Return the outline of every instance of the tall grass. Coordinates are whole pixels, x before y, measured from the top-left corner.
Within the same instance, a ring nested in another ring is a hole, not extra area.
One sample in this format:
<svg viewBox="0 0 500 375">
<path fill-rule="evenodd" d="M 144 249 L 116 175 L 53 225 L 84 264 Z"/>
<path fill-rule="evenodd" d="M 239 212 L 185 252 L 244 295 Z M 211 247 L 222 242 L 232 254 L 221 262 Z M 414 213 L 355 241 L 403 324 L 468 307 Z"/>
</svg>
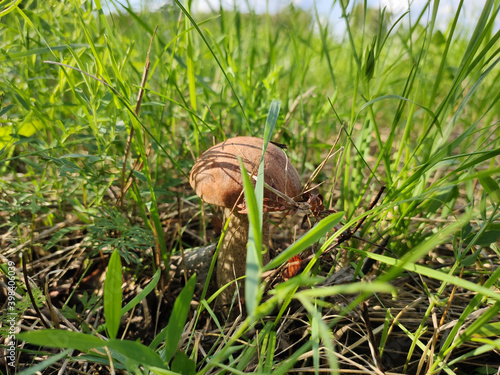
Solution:
<svg viewBox="0 0 500 375">
<path fill-rule="evenodd" d="M 418 276 L 429 300 L 414 331 L 403 326 L 388 306 L 379 348 L 382 358 L 393 327 L 398 327 L 412 342 L 400 372 L 454 373 L 453 367 L 472 357 L 499 349 L 495 319 L 499 310 L 498 283 L 500 176 L 500 84 L 499 1 L 486 0 L 479 18 L 469 20 L 463 0 L 444 29 L 437 0 L 395 18 L 387 9 L 366 8 L 364 2 L 338 1 L 346 31 L 339 37 L 316 8 L 308 12 L 289 6 L 277 14 L 243 13 L 221 7 L 215 14 L 191 14 L 191 2 L 169 2 L 157 11 L 137 10 L 122 2 L 43 1 L 30 0 L 2 4 L 0 38 L 0 149 L 0 194 L 2 258 L 18 260 L 24 251 L 31 262 L 81 241 L 89 260 L 93 258 L 92 247 L 112 254 L 104 291 L 110 296 L 119 291 L 118 253 L 125 260 L 124 271 L 138 281 L 158 268 L 164 277 L 156 276 L 149 289 L 169 291 L 171 258 L 206 239 L 207 211 L 186 183 L 194 159 L 215 142 L 237 135 L 265 136 L 266 123 L 275 126 L 270 140 L 287 144 L 287 153 L 306 182 L 340 136 L 335 157 L 328 160 L 313 184 L 329 206 L 340 212 L 327 217 L 291 244 L 285 241 L 283 250 L 272 262 L 247 278 L 257 284 L 263 271 L 271 270 L 312 247 L 315 251 L 301 274 L 280 284 L 264 299 L 259 288 L 246 288 L 250 315 L 226 338 L 223 331 L 226 323 L 217 319 L 206 279 L 195 317 L 207 312 L 221 333 L 205 357 L 199 357 L 196 324 L 187 336 L 183 334 L 195 281 L 190 279 L 170 313 L 182 317 L 155 336 L 149 348 L 115 339 L 120 317 L 126 313 L 106 294 L 103 304 L 112 353 L 99 352 L 88 360 L 119 363 L 131 371 L 146 371 L 132 354 L 134 348 L 152 361 L 147 371 L 205 373 L 214 369 L 240 373 L 251 366 L 262 373 L 285 374 L 311 353 L 311 369 L 330 368 L 332 373 L 341 371 L 339 345 L 331 332 L 341 319 L 359 308 L 367 298 L 395 291 L 393 286 L 403 273 Z M 309 319 L 308 338 L 293 349 L 286 360 L 276 354 L 281 326 L 297 303 Z M 453 300 L 446 291 L 449 285 L 472 295 L 441 342 L 445 324 L 434 324 L 432 339 L 422 338 L 438 308 Z M 322 254 L 335 254 L 338 265 L 353 271 L 352 284 L 324 285 L 331 272 L 321 268 Z M 87 332 L 85 344 L 78 344 L 83 336 L 71 336 L 67 344 L 52 346 L 89 352 L 101 346 L 104 337 Z M 336 253 L 331 251 L 346 232 L 364 218 L 363 226 Z M 363 260 L 377 260 L 379 270 L 363 282 Z M 249 208 L 257 224 L 262 197 L 257 189 L 255 202 Z M 355 295 L 338 309 L 329 297 L 340 294 Z M 34 344 L 47 343 L 43 332 L 24 337 Z M 435 252 L 445 248 L 449 253 L 440 270 L 432 267 L 443 258 Z M 377 206 L 367 209 L 383 185 L 386 189 Z M 423 353 L 420 363 L 411 363 L 416 349 Z M 257 264 L 260 243 L 249 251 Z M 470 321 L 470 315 L 481 308 L 483 318 Z M 178 219 L 173 230 L 167 222 L 173 212 Z M 182 217 L 184 207 L 193 208 L 193 217 Z M 49 367 L 71 352 L 45 362 Z M 429 279 L 439 284 L 434 290 L 426 287 Z M 470 341 L 483 345 L 468 351 Z M 464 30 L 463 17 L 467 18 L 470 30 Z M 256 224 L 253 238 L 260 238 Z M 244 193 L 252 197 L 250 185 Z"/>
</svg>

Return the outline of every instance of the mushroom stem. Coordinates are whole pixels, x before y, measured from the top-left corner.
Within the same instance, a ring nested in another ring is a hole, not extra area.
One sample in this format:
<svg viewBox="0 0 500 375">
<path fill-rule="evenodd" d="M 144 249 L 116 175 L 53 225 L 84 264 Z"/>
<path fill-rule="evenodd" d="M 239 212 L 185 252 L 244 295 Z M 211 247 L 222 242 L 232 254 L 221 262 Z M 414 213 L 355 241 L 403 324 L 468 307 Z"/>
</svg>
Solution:
<svg viewBox="0 0 500 375">
<path fill-rule="evenodd" d="M 216 280 L 217 278 L 217 287 L 220 288 L 239 277 L 244 276 L 246 272 L 246 261 L 249 224 L 247 214 L 241 214 L 235 211 L 231 214 L 231 208 L 224 208 L 224 223 L 231 216 L 230 222 L 227 229 L 225 236 L 218 254 Z M 224 290 L 220 295 L 218 300 L 220 305 L 227 306 L 230 304 L 236 288 L 234 282 Z M 262 240 L 263 245 L 267 249 L 269 245 L 269 214 L 265 211 L 263 215 Z M 263 264 L 267 264 L 270 258 L 268 249 L 262 256 Z M 244 298 L 244 282 L 240 288 L 240 296 Z"/>
</svg>

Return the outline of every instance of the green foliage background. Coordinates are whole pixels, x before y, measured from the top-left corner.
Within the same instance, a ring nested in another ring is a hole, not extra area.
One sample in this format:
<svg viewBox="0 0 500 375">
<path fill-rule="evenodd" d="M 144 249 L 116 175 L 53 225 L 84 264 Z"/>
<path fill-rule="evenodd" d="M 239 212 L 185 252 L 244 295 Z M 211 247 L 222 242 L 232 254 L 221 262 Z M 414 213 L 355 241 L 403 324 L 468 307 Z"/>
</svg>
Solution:
<svg viewBox="0 0 500 375">
<path fill-rule="evenodd" d="M 398 20 L 384 9 L 374 9 L 339 1 L 347 31 L 337 36 L 328 22 L 314 8 L 310 13 L 290 6 L 277 14 L 242 13 L 221 8 L 214 14 L 190 14 L 190 1 L 181 8 L 176 0 L 155 12 L 140 11 L 120 2 L 106 2 L 113 12 L 105 12 L 100 1 L 30 1 L 2 3 L 0 37 L 0 227 L 5 254 L 14 255 L 13 248 L 29 241 L 52 253 L 65 247 L 70 232 L 87 228 L 100 249 L 119 249 L 127 262 L 157 266 L 148 248 L 156 249 L 167 269 L 171 255 L 193 243 L 183 243 L 182 232 L 195 222 L 194 230 L 205 235 L 204 215 L 191 218 L 173 238 L 163 233 L 160 210 L 183 199 L 198 205 L 199 201 L 187 184 L 189 171 L 196 157 L 215 142 L 237 135 L 262 136 L 271 101 L 280 100 L 281 108 L 272 140 L 287 145 L 287 153 L 306 182 L 340 135 L 335 158 L 330 159 L 315 181 L 325 198 L 325 205 L 346 212 L 345 223 L 354 224 L 383 185 L 387 188 L 379 206 L 370 212 L 358 235 L 369 242 L 351 241 L 346 247 L 349 261 L 356 270 L 366 256 L 397 267 L 384 282 L 417 264 L 430 251 L 445 241 L 453 251 L 454 262 L 438 280 L 470 288 L 454 277 L 460 268 L 474 265 L 484 248 L 498 256 L 500 190 L 499 185 L 500 126 L 500 49 L 498 25 L 499 1 L 485 1 L 481 16 L 464 26 L 457 17 L 466 11 L 461 1 L 445 29 L 437 27 L 440 1 L 429 1 L 421 12 L 404 13 Z M 81 225 L 55 232 L 50 242 L 39 244 L 35 233 L 64 221 L 68 214 L 78 217 Z M 390 237 L 388 259 L 371 254 L 371 243 L 377 243 Z M 128 175 L 132 182 L 119 208 L 112 208 L 118 200 Z M 149 57 L 150 66 L 144 88 L 140 84 Z M 107 232 L 120 232 L 119 241 L 104 237 Z M 136 101 L 141 88 L 145 91 L 139 108 Z M 130 151 L 128 155 L 127 141 L 134 128 Z M 310 296 L 297 298 L 307 307 Z M 143 249 L 133 256 L 126 255 L 132 249 Z M 142 168 L 133 168 L 136 159 L 142 163 Z M 442 361 L 447 348 L 438 353 Z"/>
</svg>

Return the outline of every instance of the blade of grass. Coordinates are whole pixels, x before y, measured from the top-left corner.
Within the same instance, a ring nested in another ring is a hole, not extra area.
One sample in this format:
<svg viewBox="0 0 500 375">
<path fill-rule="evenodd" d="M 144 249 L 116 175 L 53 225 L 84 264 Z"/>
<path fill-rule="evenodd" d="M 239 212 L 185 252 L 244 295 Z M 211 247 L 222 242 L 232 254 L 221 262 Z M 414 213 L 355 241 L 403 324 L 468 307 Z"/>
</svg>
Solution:
<svg viewBox="0 0 500 375">
<path fill-rule="evenodd" d="M 265 266 L 263 270 L 266 271 L 276 268 L 295 255 L 297 255 L 318 241 L 319 239 L 324 237 L 327 233 L 331 231 L 333 227 L 339 223 L 344 215 L 344 212 L 339 212 L 331 215 L 324 219 L 323 219 L 304 235 L 276 257 L 269 263 Z"/>
<path fill-rule="evenodd" d="M 249 316 L 253 317 L 261 298 L 260 282 L 262 270 L 262 253 L 263 249 L 262 238 L 264 186 L 264 157 L 278 117 L 280 105 L 278 101 L 272 101 L 264 130 L 264 140 L 259 165 L 255 190 L 241 159 L 239 158 L 240 167 L 242 175 L 246 205 L 248 209 L 249 227 L 249 234 L 247 248 L 247 259 L 245 289 L 245 297 L 247 309 Z"/>
<path fill-rule="evenodd" d="M 92 349 L 106 346 L 107 342 L 97 337 L 78 332 L 54 329 L 48 330 L 30 331 L 22 332 L 17 335 L 20 340 L 26 341 L 35 345 L 46 346 L 63 349 L 71 348 L 85 352 Z"/>
<path fill-rule="evenodd" d="M 248 316 L 253 317 L 256 309 L 260 301 L 262 292 L 259 287 L 262 268 L 262 217 L 259 213 L 258 205 L 254 188 L 242 161 L 238 155 L 242 177 L 244 190 L 245 202 L 248 212 L 249 230 L 247 248 L 245 291 L 245 297 Z"/>
<path fill-rule="evenodd" d="M 248 130 L 251 134 L 250 123 L 246 114 L 246 113 L 237 93 L 231 80 L 230 80 L 219 59 L 203 33 L 196 22 L 191 15 L 186 9 L 180 2 L 179 0 L 173 0 L 182 11 L 196 29 L 198 33 L 206 45 L 222 72 L 231 89 L 244 117 Z"/>
<path fill-rule="evenodd" d="M 20 375 L 35 375 L 41 373 L 41 371 L 51 366 L 68 355 L 73 350 L 71 349 L 67 349 L 35 365 L 33 365 L 29 368 L 22 371 L 17 374 Z"/>
<path fill-rule="evenodd" d="M 167 363 L 173 358 L 178 348 L 178 345 L 187 320 L 196 282 L 196 275 L 193 274 L 175 301 L 172 313 L 170 317 L 167 325 L 154 339 L 148 347 L 155 350 L 165 339 L 165 350 L 163 354 L 163 358 Z"/>
<path fill-rule="evenodd" d="M 482 296 L 486 296 L 495 300 L 500 301 L 500 295 L 488 287 L 479 285 L 470 281 L 462 279 L 456 276 L 450 275 L 446 273 L 426 267 L 418 265 L 413 263 L 409 263 L 396 259 L 379 254 L 367 252 L 360 250 L 351 248 L 350 250 L 360 253 L 368 257 L 392 266 L 400 272 L 404 269 L 405 270 L 429 277 L 441 281 L 478 293 Z"/>
<path fill-rule="evenodd" d="M 133 308 L 139 303 L 147 297 L 148 294 L 152 292 L 158 283 L 160 279 L 161 271 L 162 270 L 158 269 L 151 280 L 144 289 L 143 289 L 129 302 L 121 309 L 121 316 L 122 316 Z"/>
<path fill-rule="evenodd" d="M 104 311 L 107 331 L 110 338 L 116 338 L 119 329 L 121 316 L 121 305 L 123 296 L 122 287 L 122 270 L 119 251 L 118 250 L 114 250 L 110 258 L 104 286 Z"/>
</svg>

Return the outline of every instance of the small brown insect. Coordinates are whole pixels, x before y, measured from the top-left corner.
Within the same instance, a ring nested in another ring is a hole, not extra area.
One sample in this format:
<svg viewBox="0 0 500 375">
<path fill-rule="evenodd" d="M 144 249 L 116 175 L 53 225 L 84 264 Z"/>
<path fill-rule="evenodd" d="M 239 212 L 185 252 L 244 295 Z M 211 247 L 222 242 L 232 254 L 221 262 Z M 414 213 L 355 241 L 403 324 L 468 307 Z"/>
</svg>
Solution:
<svg viewBox="0 0 500 375">
<path fill-rule="evenodd" d="M 298 255 L 296 255 L 291 258 L 290 258 L 286 267 L 287 268 L 284 268 L 282 272 L 282 276 L 285 281 L 288 280 L 299 273 L 301 268 L 301 264 L 302 258 Z"/>
</svg>

